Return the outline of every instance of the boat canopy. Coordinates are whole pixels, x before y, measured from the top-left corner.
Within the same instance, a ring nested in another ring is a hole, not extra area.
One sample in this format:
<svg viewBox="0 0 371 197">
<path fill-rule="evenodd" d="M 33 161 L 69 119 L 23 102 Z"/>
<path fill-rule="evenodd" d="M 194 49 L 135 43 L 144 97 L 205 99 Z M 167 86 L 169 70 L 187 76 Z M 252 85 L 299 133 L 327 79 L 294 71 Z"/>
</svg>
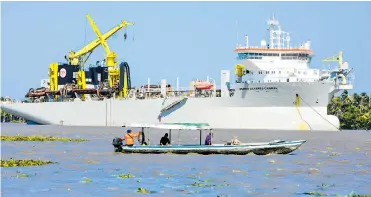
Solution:
<svg viewBox="0 0 371 197">
<path fill-rule="evenodd" d="M 156 123 L 152 124 L 138 123 L 128 123 L 130 124 L 125 124 L 121 127 L 125 127 L 144 128 L 150 128 L 165 129 L 184 130 L 210 130 L 212 129 L 208 123 Z"/>
</svg>

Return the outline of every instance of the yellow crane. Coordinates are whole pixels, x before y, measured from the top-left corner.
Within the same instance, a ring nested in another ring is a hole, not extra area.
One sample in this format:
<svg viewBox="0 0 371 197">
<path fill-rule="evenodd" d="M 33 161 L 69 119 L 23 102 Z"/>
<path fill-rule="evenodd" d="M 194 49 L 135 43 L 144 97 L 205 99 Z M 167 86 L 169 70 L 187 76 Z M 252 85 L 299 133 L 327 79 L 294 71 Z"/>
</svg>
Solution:
<svg viewBox="0 0 371 197">
<path fill-rule="evenodd" d="M 340 82 L 341 85 L 347 85 L 347 80 L 345 76 L 342 72 L 342 71 L 344 68 L 347 69 L 347 63 L 343 64 L 343 52 L 341 51 L 338 53 L 340 54 L 327 58 L 324 59 L 323 62 L 338 62 L 338 66 L 339 70 L 337 73 L 336 79 L 337 78 L 341 78 L 342 80 Z"/>
<path fill-rule="evenodd" d="M 70 51 L 67 58 L 67 55 L 66 58 L 67 60 L 70 65 L 80 66 L 80 70 L 78 73 L 78 84 L 80 88 L 85 89 L 86 88 L 85 73 L 82 69 L 83 66 L 87 61 L 90 55 L 96 47 L 98 47 L 104 40 L 104 42 L 114 34 L 122 28 L 123 28 L 129 25 L 130 25 L 134 24 L 126 21 L 122 21 L 120 24 L 114 27 L 110 30 L 104 34 L 89 43 L 81 49 L 75 52 L 74 51 Z M 58 63 L 51 63 L 49 67 L 50 89 L 51 91 L 55 91 L 58 90 Z M 91 19 L 90 17 L 87 13 L 87 17 L 90 21 Z"/>
<path fill-rule="evenodd" d="M 339 53 L 340 54 L 330 57 L 324 59 L 323 62 L 338 62 L 339 69 L 342 69 L 343 61 L 343 54 L 341 50 Z"/>
<path fill-rule="evenodd" d="M 114 84 L 118 81 L 119 81 L 120 75 L 120 71 L 117 67 L 117 63 L 116 60 L 117 54 L 109 49 L 108 45 L 106 41 L 103 37 L 95 23 L 88 14 L 87 17 L 93 29 L 100 41 L 100 43 L 106 52 L 106 64 L 108 68 L 109 83 L 109 87 L 113 87 Z M 127 74 L 125 74 L 124 79 L 124 86 L 122 91 L 121 90 L 120 91 L 120 98 L 124 92 L 124 97 L 126 97 L 127 91 L 126 93 L 127 87 L 127 82 L 126 84 L 127 78 Z M 127 23 L 127 25 L 134 25 L 134 23 Z"/>
</svg>

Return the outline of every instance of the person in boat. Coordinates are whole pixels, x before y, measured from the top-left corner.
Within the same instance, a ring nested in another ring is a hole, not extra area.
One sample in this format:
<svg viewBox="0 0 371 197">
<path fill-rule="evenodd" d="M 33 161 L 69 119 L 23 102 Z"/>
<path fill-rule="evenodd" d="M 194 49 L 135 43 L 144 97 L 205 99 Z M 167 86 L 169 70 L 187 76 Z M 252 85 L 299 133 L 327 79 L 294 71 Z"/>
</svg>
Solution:
<svg viewBox="0 0 371 197">
<path fill-rule="evenodd" d="M 241 142 L 238 140 L 236 136 L 235 137 L 225 144 L 226 145 L 240 145 Z"/>
<path fill-rule="evenodd" d="M 212 137 L 211 132 L 206 136 L 205 141 L 205 145 L 212 145 L 211 138 Z"/>
<path fill-rule="evenodd" d="M 127 134 L 122 138 L 121 139 L 126 141 L 125 146 L 133 146 L 134 144 L 134 138 L 140 136 L 138 135 L 142 132 L 138 132 L 137 134 L 133 134 L 131 133 L 132 131 L 133 130 L 129 129 L 127 130 Z"/>
<path fill-rule="evenodd" d="M 170 147 L 171 143 L 168 137 L 168 133 L 164 133 L 166 134 L 161 138 L 160 143 L 161 146 L 165 145 L 169 145 Z"/>
</svg>

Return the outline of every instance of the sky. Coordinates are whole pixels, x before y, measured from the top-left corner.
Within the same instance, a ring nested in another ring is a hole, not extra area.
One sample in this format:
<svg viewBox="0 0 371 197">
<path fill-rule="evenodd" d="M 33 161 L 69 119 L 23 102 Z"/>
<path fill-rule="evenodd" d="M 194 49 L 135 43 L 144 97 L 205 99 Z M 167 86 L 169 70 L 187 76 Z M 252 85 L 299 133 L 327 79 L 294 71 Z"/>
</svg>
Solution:
<svg viewBox="0 0 371 197">
<path fill-rule="evenodd" d="M 249 35 L 249 44 L 258 46 L 263 38 L 267 40 L 266 22 L 273 14 L 277 17 L 284 31 L 291 32 L 291 43 L 297 46 L 309 39 L 315 56 L 312 60 L 311 68 L 327 68 L 328 64 L 322 63 L 323 59 L 337 54 L 342 49 L 344 59 L 355 71 L 354 92 L 364 92 L 371 93 L 371 83 L 367 82 L 371 71 L 371 64 L 369 58 L 371 54 L 371 2 L 1 2 L 1 96 L 9 96 L 16 99 L 23 99 L 28 89 L 40 87 L 40 80 L 48 77 L 48 65 L 53 62 L 65 62 L 64 56 L 71 50 L 77 51 L 96 37 L 86 18 L 86 13 L 90 15 L 102 33 L 125 20 L 137 23 L 133 26 L 129 26 L 126 30 L 122 29 L 107 41 L 111 50 L 117 53 L 119 62 L 126 61 L 130 66 L 132 86 L 140 86 L 146 84 L 149 76 L 152 84 L 158 84 L 164 78 L 175 87 L 177 76 L 180 80 L 180 86 L 188 87 L 190 80 L 205 79 L 208 75 L 220 84 L 220 70 L 227 69 L 231 71 L 231 79 L 233 79 L 233 67 L 237 62 L 234 50 L 236 44 L 244 44 L 244 34 Z M 90 57 L 88 63 L 94 64 L 98 60 L 104 60 L 105 53 L 100 45 Z M 124 40 L 125 30 L 129 39 Z M 238 21 L 238 29 L 235 22 Z"/>
</svg>

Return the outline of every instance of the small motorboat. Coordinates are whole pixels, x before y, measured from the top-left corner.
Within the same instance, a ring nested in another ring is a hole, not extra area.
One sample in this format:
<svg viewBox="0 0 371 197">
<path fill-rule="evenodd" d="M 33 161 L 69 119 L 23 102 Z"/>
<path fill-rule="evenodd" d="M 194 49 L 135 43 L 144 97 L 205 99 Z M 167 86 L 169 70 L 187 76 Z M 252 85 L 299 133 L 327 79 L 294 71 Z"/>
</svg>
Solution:
<svg viewBox="0 0 371 197">
<path fill-rule="evenodd" d="M 112 144 L 114 146 L 115 152 L 144 154 L 162 154 L 166 153 L 181 154 L 195 153 L 204 155 L 213 154 L 226 154 L 245 155 L 251 153 L 258 155 L 277 154 L 288 154 L 298 149 L 307 140 L 288 141 L 282 140 L 277 140 L 268 142 L 248 143 L 230 143 L 222 144 L 202 145 L 202 131 L 205 130 L 213 131 L 208 124 L 203 123 L 199 124 L 189 123 L 163 123 L 161 124 L 133 124 L 122 126 L 126 127 L 142 128 L 141 137 L 141 145 L 137 146 L 124 146 L 122 142 L 121 138 L 114 138 Z M 200 131 L 200 143 L 192 145 L 180 145 L 182 144 L 168 146 L 152 145 L 146 145 L 144 134 L 144 128 L 168 129 L 171 137 L 171 130 L 196 130 Z"/>
</svg>

